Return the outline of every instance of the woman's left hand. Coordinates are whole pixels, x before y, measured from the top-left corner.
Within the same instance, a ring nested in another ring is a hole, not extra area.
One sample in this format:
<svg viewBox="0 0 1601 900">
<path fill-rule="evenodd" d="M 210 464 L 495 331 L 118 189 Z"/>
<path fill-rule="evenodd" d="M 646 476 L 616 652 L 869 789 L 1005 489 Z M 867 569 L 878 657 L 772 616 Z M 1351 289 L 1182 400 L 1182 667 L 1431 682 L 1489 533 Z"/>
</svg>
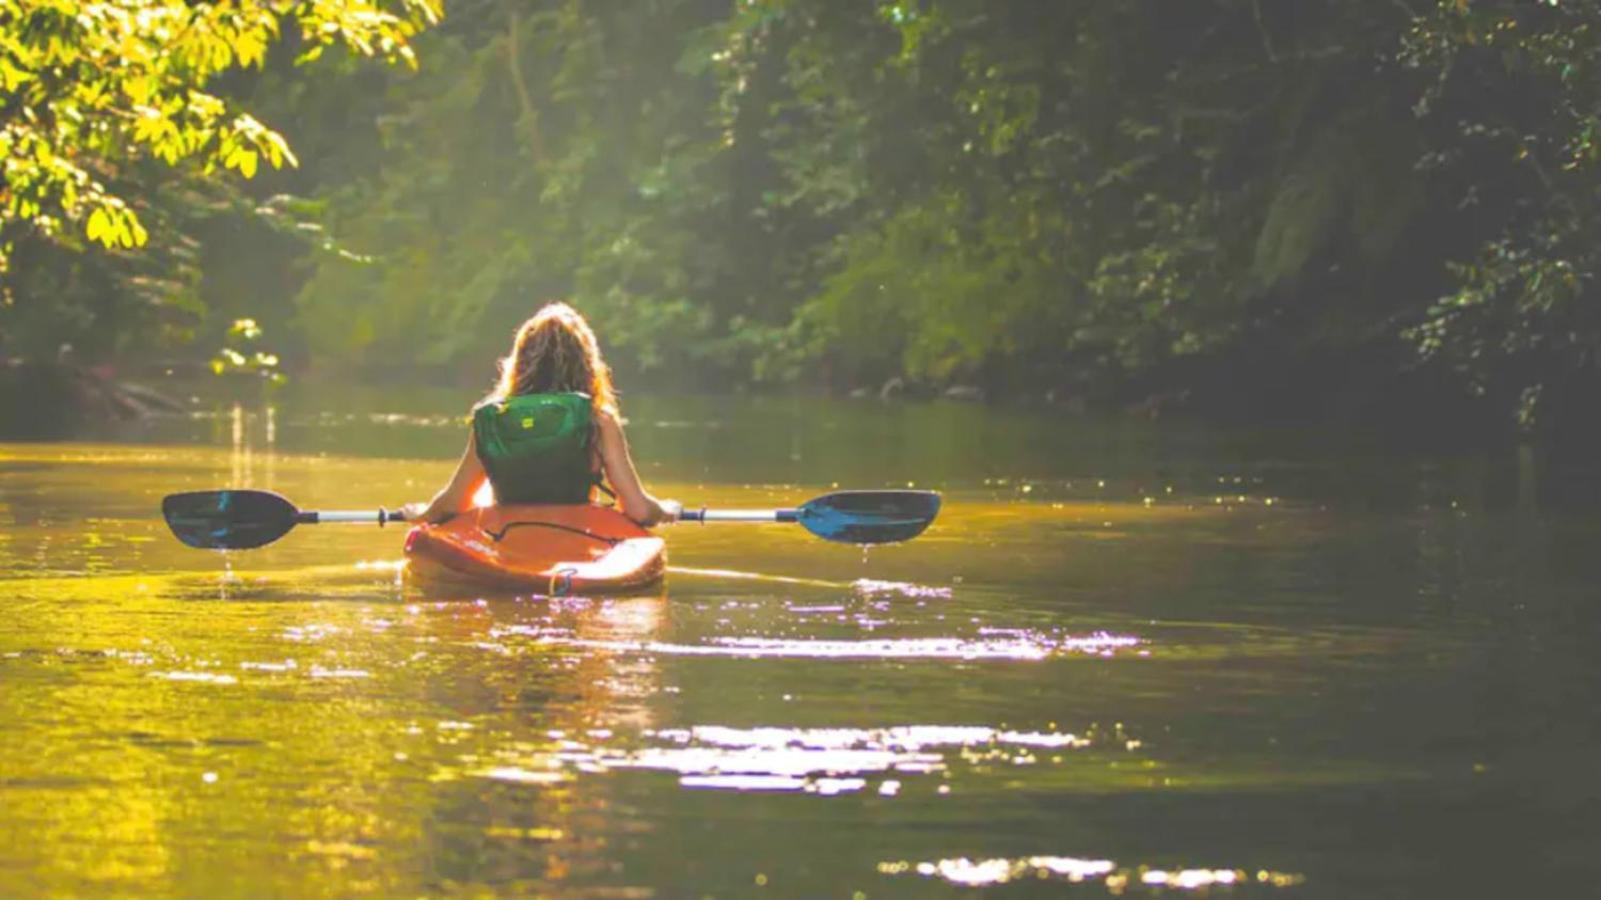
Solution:
<svg viewBox="0 0 1601 900">
<path fill-rule="evenodd" d="M 432 520 L 426 518 L 426 514 L 431 504 L 420 502 L 414 502 L 403 505 L 399 511 L 406 522 L 421 524 Z"/>
</svg>

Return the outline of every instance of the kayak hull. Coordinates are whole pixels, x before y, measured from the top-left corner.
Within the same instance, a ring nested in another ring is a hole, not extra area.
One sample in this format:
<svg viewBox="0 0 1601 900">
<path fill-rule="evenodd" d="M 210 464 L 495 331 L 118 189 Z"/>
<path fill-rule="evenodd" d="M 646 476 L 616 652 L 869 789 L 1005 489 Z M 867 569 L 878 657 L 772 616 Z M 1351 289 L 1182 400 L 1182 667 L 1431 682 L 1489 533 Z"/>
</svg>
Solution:
<svg viewBox="0 0 1601 900">
<path fill-rule="evenodd" d="M 476 508 L 441 524 L 416 525 L 406 536 L 407 573 L 425 581 L 463 581 L 556 596 L 631 592 L 651 587 L 662 579 L 666 570 L 665 542 L 614 509 L 590 505 L 510 505 Z"/>
</svg>

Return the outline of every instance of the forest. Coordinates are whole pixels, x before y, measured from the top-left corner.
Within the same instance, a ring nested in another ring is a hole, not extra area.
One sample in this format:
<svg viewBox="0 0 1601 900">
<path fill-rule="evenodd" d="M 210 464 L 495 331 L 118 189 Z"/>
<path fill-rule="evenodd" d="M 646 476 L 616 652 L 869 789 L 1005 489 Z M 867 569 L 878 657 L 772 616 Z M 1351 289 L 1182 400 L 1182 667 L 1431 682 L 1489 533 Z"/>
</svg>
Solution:
<svg viewBox="0 0 1601 900">
<path fill-rule="evenodd" d="M 1561 437 L 1584 429 L 1601 389 L 1595 274 L 1600 263 L 1601 8 L 1590 2 L 1503 0 L 1118 3 L 1101 0 L 468 0 L 361 3 L 0 0 L 0 358 L 12 417 L 41 367 L 71 365 L 128 375 L 180 362 L 294 377 L 431 378 L 487 386 L 511 328 L 544 299 L 568 298 L 591 318 L 623 380 L 688 389 L 967 396 L 1084 410 L 1246 421 L 1451 422 L 1489 433 Z"/>
</svg>

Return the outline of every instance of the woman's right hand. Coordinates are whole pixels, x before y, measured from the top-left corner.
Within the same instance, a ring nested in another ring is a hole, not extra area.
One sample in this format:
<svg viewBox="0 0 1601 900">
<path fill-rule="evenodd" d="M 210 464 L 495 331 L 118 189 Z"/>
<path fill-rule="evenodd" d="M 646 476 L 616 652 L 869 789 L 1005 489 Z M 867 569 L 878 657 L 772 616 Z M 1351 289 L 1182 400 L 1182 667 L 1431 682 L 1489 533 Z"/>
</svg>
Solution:
<svg viewBox="0 0 1601 900">
<path fill-rule="evenodd" d="M 683 506 L 679 501 L 667 499 L 669 500 L 659 500 L 658 505 L 661 511 L 661 521 L 669 523 L 678 521 L 682 513 Z"/>
</svg>

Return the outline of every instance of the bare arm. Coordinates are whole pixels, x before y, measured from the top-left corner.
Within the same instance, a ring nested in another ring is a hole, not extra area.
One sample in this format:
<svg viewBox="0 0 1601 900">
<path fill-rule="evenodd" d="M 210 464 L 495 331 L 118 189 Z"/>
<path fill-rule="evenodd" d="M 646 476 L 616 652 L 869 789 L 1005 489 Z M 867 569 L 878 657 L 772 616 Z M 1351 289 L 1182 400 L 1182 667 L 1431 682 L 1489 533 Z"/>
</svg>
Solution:
<svg viewBox="0 0 1601 900">
<path fill-rule="evenodd" d="M 476 452 L 475 437 L 469 432 L 466 448 L 458 466 L 445 487 L 436 494 L 428 504 L 413 503 L 402 508 L 409 521 L 442 522 L 470 508 L 475 494 L 486 480 L 486 475 Z"/>
<path fill-rule="evenodd" d="M 677 519 L 679 505 L 673 501 L 661 501 L 646 492 L 640 481 L 630 456 L 625 435 L 621 425 L 614 416 L 600 412 L 597 417 L 602 465 L 607 479 L 615 490 L 625 515 L 644 526 Z"/>
</svg>

